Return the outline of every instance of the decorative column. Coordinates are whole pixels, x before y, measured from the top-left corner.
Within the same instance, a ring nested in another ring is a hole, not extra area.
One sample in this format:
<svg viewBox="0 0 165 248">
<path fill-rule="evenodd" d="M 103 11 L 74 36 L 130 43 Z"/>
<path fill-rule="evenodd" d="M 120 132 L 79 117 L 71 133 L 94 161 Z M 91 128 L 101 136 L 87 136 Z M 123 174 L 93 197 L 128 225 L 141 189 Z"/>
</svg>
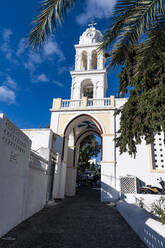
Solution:
<svg viewBox="0 0 165 248">
<path fill-rule="evenodd" d="M 75 150 L 74 146 L 70 146 L 69 145 L 68 150 L 67 167 L 66 178 L 65 195 L 68 196 L 74 196 L 76 192 L 76 174 L 77 170 L 74 166 L 74 148 Z"/>
<path fill-rule="evenodd" d="M 81 56 L 78 51 L 77 49 L 75 57 L 75 71 L 80 71 L 81 57 Z"/>
<path fill-rule="evenodd" d="M 63 152 L 64 152 L 60 167 L 59 178 L 59 193 L 58 191 L 59 198 L 63 199 L 65 195 L 65 191 L 66 177 L 67 163 L 68 147 L 68 136 L 64 136 L 63 139 L 65 139 L 64 149 Z"/>
<path fill-rule="evenodd" d="M 91 70 L 91 53 L 88 52 L 87 57 L 87 70 Z"/>
<path fill-rule="evenodd" d="M 102 152 L 101 171 L 101 197 L 101 201 L 105 202 L 108 201 L 114 201 L 118 199 L 119 197 L 119 191 L 117 190 L 116 183 L 116 150 L 114 138 L 115 138 L 115 119 L 114 112 L 115 108 L 111 110 L 110 117 L 110 133 L 106 133 L 102 134 Z"/>
<path fill-rule="evenodd" d="M 100 70 L 104 69 L 104 60 L 103 53 L 100 51 L 99 50 L 97 57 L 97 66 L 98 70 Z"/>
<path fill-rule="evenodd" d="M 67 161 L 67 166 L 66 177 L 65 194 L 67 196 L 74 196 L 76 192 L 76 168 L 74 166 L 74 148 L 75 150 L 74 143 L 74 132 L 72 131 L 69 136 L 68 144 Z"/>
</svg>

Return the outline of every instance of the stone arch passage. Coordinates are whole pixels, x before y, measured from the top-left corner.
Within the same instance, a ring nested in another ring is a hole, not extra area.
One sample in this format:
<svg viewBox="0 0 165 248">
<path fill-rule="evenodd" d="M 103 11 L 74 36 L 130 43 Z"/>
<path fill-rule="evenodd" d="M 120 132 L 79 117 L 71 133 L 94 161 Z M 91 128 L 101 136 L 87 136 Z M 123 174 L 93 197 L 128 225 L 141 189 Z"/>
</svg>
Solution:
<svg viewBox="0 0 165 248">
<path fill-rule="evenodd" d="M 102 135 L 103 131 L 101 126 L 96 119 L 91 116 L 86 114 L 82 114 L 82 115 L 77 116 L 72 120 L 70 121 L 66 127 L 64 132 L 63 151 L 62 158 L 66 163 L 66 170 L 65 191 L 65 195 L 68 196 L 74 196 L 76 192 L 76 180 L 77 172 L 76 159 L 78 156 L 78 151 L 79 145 L 82 139 L 84 139 L 87 135 L 92 134 L 97 134 L 100 138 L 101 136 L 101 144 L 102 142 Z M 101 148 L 101 152 L 102 154 L 102 150 Z"/>
</svg>

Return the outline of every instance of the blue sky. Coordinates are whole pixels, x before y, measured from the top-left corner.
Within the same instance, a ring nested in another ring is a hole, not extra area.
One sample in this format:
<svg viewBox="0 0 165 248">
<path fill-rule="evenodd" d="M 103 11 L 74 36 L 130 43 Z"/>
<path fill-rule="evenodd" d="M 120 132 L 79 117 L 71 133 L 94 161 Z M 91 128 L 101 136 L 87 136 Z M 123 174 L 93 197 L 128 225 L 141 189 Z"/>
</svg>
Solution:
<svg viewBox="0 0 165 248">
<path fill-rule="evenodd" d="M 38 12 L 39 5 L 39 1 L 33 0 L 24 1 L 20 0 L 7 0 L 1 2 L 0 29 L 0 112 L 2 112 L 20 128 L 31 128 L 44 127 L 50 123 L 50 114 L 49 110 L 51 107 L 53 98 L 58 98 L 69 99 L 70 95 L 71 79 L 69 71 L 74 68 L 74 63 L 75 53 L 74 44 L 78 44 L 79 37 L 85 30 L 93 18 L 97 23 L 96 28 L 103 32 L 108 28 L 113 7 L 116 0 L 77 0 L 74 8 L 69 12 L 62 25 L 58 25 L 57 31 L 53 34 L 43 48 L 37 53 L 33 53 L 29 48 L 25 48 L 24 38 L 31 31 L 31 23 Z M 116 94 L 118 87 L 117 71 L 112 71 L 108 73 L 108 80 L 109 88 L 107 92 L 107 96 Z"/>
</svg>

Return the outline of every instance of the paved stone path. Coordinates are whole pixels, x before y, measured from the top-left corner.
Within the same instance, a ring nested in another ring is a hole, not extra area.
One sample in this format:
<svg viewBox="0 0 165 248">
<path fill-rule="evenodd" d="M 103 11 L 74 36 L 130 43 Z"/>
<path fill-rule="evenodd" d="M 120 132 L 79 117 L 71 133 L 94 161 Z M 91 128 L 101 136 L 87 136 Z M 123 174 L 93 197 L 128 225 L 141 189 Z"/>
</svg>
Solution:
<svg viewBox="0 0 165 248">
<path fill-rule="evenodd" d="M 15 238 L 15 241 L 10 241 L 0 240 L 0 248 L 142 248 L 146 247 L 131 229 L 118 212 L 115 207 L 105 204 L 99 202 L 99 192 L 92 190 L 84 190 L 75 197 L 66 199 L 58 204 L 50 206 L 41 211 L 12 230 L 6 236 Z"/>
</svg>

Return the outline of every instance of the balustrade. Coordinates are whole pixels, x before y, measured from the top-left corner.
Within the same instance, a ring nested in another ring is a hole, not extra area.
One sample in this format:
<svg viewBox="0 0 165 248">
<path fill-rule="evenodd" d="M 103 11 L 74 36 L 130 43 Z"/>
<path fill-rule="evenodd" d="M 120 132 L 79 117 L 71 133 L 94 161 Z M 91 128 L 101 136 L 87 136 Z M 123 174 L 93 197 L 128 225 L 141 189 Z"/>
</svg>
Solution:
<svg viewBox="0 0 165 248">
<path fill-rule="evenodd" d="M 95 108 L 104 107 L 110 107 L 111 105 L 111 100 L 110 98 L 94 99 L 90 98 L 92 99 L 87 99 L 87 103 L 85 104 L 86 106 L 83 105 L 83 99 L 77 100 L 62 100 L 61 108 L 77 108 L 86 107 L 90 108 L 90 107 L 94 108 L 95 106 Z"/>
<path fill-rule="evenodd" d="M 62 100 L 62 108 L 77 108 L 81 107 L 82 101 L 83 100 Z"/>
</svg>

